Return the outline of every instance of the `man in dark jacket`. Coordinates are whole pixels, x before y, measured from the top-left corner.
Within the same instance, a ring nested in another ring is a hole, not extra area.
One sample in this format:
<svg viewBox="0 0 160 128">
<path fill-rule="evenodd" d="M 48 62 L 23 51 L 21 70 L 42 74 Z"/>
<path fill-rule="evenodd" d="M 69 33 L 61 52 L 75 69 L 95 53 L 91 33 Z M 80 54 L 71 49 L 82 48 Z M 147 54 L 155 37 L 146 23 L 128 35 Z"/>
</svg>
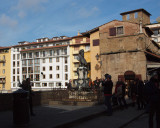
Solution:
<svg viewBox="0 0 160 128">
<path fill-rule="evenodd" d="M 137 78 L 136 78 L 135 82 L 136 80 L 135 86 L 136 84 L 136 96 L 138 108 L 138 110 L 140 110 L 144 108 L 144 98 L 143 93 L 144 85 L 142 81 Z"/>
<path fill-rule="evenodd" d="M 106 79 L 103 83 L 102 86 L 104 86 L 104 92 L 105 100 L 105 104 L 107 107 L 107 115 L 110 116 L 112 115 L 112 110 L 111 101 L 112 93 L 113 83 L 111 79 L 111 76 L 109 75 L 104 76 L 106 77 Z"/>
<path fill-rule="evenodd" d="M 153 128 L 153 120 L 154 114 L 156 114 L 156 118 L 157 128 L 160 128 L 160 86 L 158 78 L 158 75 L 155 71 L 152 75 L 152 76 L 150 80 L 146 85 L 148 88 L 147 92 L 148 90 L 149 99 L 149 128 Z"/>
<path fill-rule="evenodd" d="M 23 90 L 28 91 L 29 98 L 29 102 L 30 112 L 31 116 L 35 116 L 34 112 L 33 114 L 33 109 L 32 96 L 33 95 L 32 88 L 32 83 L 30 82 L 30 78 L 27 78 L 26 81 L 23 82 L 21 87 L 22 87 Z"/>
</svg>

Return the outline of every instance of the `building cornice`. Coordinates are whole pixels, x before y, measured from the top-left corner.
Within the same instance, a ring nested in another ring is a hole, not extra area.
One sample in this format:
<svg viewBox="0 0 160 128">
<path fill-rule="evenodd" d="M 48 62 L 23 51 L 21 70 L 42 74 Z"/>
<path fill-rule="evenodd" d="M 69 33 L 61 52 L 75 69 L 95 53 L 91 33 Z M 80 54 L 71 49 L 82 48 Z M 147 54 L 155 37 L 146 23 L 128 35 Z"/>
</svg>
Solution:
<svg viewBox="0 0 160 128">
<path fill-rule="evenodd" d="M 32 51 L 37 50 L 41 50 L 54 48 L 66 47 L 70 45 L 59 45 L 57 46 L 53 46 L 47 47 L 37 48 L 29 49 L 21 50 L 21 52 Z"/>
<path fill-rule="evenodd" d="M 71 40 L 73 38 L 68 37 L 70 38 L 56 40 L 52 40 L 40 42 L 34 42 L 26 44 L 20 45 L 16 45 L 11 47 L 19 47 L 33 45 L 38 45 L 48 43 L 54 43 L 58 42 L 67 41 Z"/>
</svg>

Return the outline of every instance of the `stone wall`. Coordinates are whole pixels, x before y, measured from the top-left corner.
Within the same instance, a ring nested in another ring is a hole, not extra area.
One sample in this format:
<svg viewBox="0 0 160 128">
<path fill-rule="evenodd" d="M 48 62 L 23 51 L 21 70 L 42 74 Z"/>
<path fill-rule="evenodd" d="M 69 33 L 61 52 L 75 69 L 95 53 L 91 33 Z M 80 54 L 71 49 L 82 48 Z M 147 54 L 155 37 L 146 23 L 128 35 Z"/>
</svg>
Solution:
<svg viewBox="0 0 160 128">
<path fill-rule="evenodd" d="M 42 105 L 49 104 L 49 100 L 52 99 L 53 93 L 53 91 L 42 91 L 40 92 L 35 92 L 33 98 L 33 105 L 36 106 Z M 0 111 L 11 110 L 13 105 L 13 94 L 11 93 L 7 93 L 5 94 L 0 94 Z"/>
<path fill-rule="evenodd" d="M 102 67 L 103 71 L 102 69 L 102 75 L 104 75 L 106 73 L 111 74 L 113 82 L 114 82 L 114 86 L 115 85 L 117 80 L 118 80 L 118 75 L 125 75 L 123 74 L 127 71 L 132 71 L 136 73 L 134 74 L 141 74 L 142 76 L 142 80 L 146 80 L 146 58 L 144 52 L 128 52 L 126 53 L 113 54 L 107 55 L 102 55 L 103 62 Z"/>
<path fill-rule="evenodd" d="M 143 33 L 139 33 L 139 25 L 137 24 L 127 22 L 117 21 L 113 21 L 100 27 L 100 47 L 102 63 L 102 76 L 106 73 L 108 73 L 112 75 L 112 79 L 114 83 L 115 84 L 118 79 L 118 75 L 123 75 L 127 71 L 132 71 L 136 73 L 134 74 L 140 75 L 142 76 L 142 80 L 146 80 L 146 61 L 147 63 L 146 57 L 144 51 L 145 51 L 148 44 L 149 39 L 145 34 L 145 30 L 143 27 Z M 118 26 L 123 26 L 125 32 L 121 35 L 111 36 L 109 34 L 109 29 L 113 27 L 117 27 Z M 149 47 L 153 47 L 150 49 L 156 49 L 156 48 L 151 42 Z"/>
</svg>

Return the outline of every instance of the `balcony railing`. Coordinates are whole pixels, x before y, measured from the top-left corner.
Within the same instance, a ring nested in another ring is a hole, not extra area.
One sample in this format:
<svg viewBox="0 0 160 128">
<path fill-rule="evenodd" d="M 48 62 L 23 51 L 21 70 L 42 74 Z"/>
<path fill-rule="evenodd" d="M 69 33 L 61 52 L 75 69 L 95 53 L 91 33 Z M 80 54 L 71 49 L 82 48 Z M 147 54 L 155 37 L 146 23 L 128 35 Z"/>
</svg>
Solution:
<svg viewBox="0 0 160 128">
<path fill-rule="evenodd" d="M 0 80 L 0 84 L 5 84 L 6 82 L 6 80 Z"/>
<path fill-rule="evenodd" d="M 0 63 L 5 63 L 7 61 L 4 59 L 0 59 Z"/>
</svg>

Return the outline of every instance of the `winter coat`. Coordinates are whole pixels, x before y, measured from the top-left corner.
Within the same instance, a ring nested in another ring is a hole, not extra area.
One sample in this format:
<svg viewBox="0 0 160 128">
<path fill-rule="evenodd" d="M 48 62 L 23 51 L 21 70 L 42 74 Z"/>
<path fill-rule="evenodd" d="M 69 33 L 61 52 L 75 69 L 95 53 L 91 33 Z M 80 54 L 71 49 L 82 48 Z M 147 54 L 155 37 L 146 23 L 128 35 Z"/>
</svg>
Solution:
<svg viewBox="0 0 160 128">
<path fill-rule="evenodd" d="M 159 83 L 155 81 L 152 79 L 147 83 L 146 82 L 145 89 L 145 94 L 148 95 L 148 101 L 151 103 L 160 103 L 160 87 Z M 156 85 L 157 83 L 157 87 Z"/>
<path fill-rule="evenodd" d="M 136 87 L 136 95 L 141 96 L 143 96 L 143 92 L 144 86 L 143 82 L 139 80 L 138 82 L 137 80 Z"/>
<path fill-rule="evenodd" d="M 125 82 L 118 81 L 116 84 L 115 91 L 115 95 L 119 97 L 120 95 L 120 97 L 124 97 L 125 95 L 125 91 L 126 87 L 124 83 Z M 121 93 L 120 91 L 121 94 L 117 94 L 120 93 L 118 91 L 119 87 L 121 89 Z"/>
<path fill-rule="evenodd" d="M 102 86 L 104 86 L 104 95 L 107 96 L 111 96 L 112 94 L 113 83 L 111 79 L 110 81 L 105 80 L 107 81 L 103 82 Z"/>
</svg>

